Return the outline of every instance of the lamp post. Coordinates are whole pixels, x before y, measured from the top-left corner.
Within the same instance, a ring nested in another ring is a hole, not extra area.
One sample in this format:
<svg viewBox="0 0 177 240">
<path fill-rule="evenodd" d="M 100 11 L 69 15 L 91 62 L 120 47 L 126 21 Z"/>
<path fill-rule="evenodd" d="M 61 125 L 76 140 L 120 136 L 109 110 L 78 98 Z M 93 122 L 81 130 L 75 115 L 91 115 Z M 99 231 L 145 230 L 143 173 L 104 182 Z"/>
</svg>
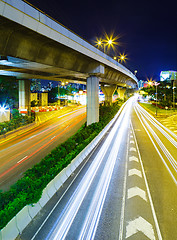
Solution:
<svg viewBox="0 0 177 240">
<path fill-rule="evenodd" d="M 115 48 L 114 45 L 118 45 L 119 44 L 115 41 L 119 38 L 117 36 L 113 38 L 113 35 L 109 37 L 108 36 L 106 33 L 105 38 L 105 39 L 100 38 L 99 40 L 97 37 L 95 42 L 97 47 L 98 45 L 98 48 L 101 47 L 99 48 L 103 47 L 103 52 L 106 53 L 106 46 L 108 50 L 110 47 L 114 49 Z"/>
<path fill-rule="evenodd" d="M 59 82 L 58 84 L 58 103 L 60 107 L 59 101 L 60 103 L 59 98 Z"/>
<path fill-rule="evenodd" d="M 113 44 L 111 39 L 107 40 L 109 41 L 101 40 L 99 40 L 97 44 L 98 46 L 102 47 L 103 45 L 103 52 L 106 53 L 106 46 L 110 47 L 112 44 Z"/>
<path fill-rule="evenodd" d="M 172 84 L 173 92 L 172 91 L 173 97 L 173 108 L 175 111 L 175 89 L 176 87 L 174 85 L 174 80 L 172 80 Z"/>
<path fill-rule="evenodd" d="M 157 115 L 157 87 L 160 83 L 155 82 L 156 90 L 156 117 Z"/>
<path fill-rule="evenodd" d="M 126 62 L 127 58 L 127 54 L 123 54 L 125 53 L 118 55 L 120 56 L 115 56 L 114 59 L 115 61 L 117 59 L 118 62 Z"/>
</svg>

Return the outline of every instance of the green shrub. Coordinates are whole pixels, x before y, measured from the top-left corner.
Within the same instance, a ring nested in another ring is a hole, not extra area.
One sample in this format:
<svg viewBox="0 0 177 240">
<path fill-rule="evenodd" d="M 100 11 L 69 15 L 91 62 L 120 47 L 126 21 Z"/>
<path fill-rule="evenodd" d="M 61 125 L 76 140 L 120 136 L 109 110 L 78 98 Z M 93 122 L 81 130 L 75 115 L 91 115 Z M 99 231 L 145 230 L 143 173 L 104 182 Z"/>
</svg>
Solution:
<svg viewBox="0 0 177 240">
<path fill-rule="evenodd" d="M 19 114 L 18 109 L 16 112 L 15 110 L 13 114 L 12 112 L 12 116 L 13 116 L 11 120 L 9 121 L 7 121 L 0 123 L 0 135 L 2 135 L 8 132 L 24 125 L 26 125 L 33 122 L 34 120 L 34 116 L 21 116 L 23 115 Z"/>
<path fill-rule="evenodd" d="M 116 114 L 122 103 L 123 102 L 118 101 L 111 106 L 100 106 L 100 120 L 98 123 L 94 123 L 88 126 L 85 124 L 80 128 L 76 134 L 60 145 L 53 150 L 44 158 L 40 162 L 29 169 L 24 173 L 24 176 L 13 185 L 11 187 L 9 191 L 5 192 L 0 191 L 0 229 L 2 229 L 23 207 L 29 204 L 33 204 L 39 201 L 42 195 L 42 191 L 53 178 L 67 166 L 98 134 L 110 121 L 114 116 Z M 28 121 L 28 118 L 24 118 L 24 121 Z M 2 129 L 2 125 L 0 125 L 0 130 Z M 17 124 L 18 121 L 18 116 L 16 124 Z"/>
</svg>

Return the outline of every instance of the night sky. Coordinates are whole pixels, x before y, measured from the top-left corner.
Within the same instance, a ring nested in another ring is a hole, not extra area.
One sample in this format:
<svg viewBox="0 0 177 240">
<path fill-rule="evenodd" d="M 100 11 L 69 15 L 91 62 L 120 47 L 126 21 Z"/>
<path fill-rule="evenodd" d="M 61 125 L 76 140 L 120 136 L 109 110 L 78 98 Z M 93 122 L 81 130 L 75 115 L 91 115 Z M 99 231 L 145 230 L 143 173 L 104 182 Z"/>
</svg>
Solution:
<svg viewBox="0 0 177 240">
<path fill-rule="evenodd" d="M 171 0 L 161 1 L 157 0 L 144 0 L 140 1 L 134 0 L 95 1 L 88 1 L 84 0 L 80 1 L 74 0 L 27 0 L 32 4 L 46 13 L 89 42 L 93 44 L 96 37 L 101 38 L 105 31 L 109 36 L 113 31 L 115 36 L 119 35 L 119 45 L 116 47 L 117 51 L 117 55 L 124 52 L 128 57 L 127 61 L 124 65 L 133 72 L 137 69 L 137 75 L 138 79 L 146 80 L 147 77 L 159 80 L 160 71 L 171 70 L 177 70 L 177 0 Z"/>
</svg>

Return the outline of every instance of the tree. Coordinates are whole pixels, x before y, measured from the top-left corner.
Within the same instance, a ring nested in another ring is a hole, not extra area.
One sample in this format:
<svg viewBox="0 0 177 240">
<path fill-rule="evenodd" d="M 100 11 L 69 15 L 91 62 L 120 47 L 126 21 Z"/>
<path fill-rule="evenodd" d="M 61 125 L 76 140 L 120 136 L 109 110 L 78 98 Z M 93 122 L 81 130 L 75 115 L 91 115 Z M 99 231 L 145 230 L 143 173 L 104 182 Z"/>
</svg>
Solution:
<svg viewBox="0 0 177 240">
<path fill-rule="evenodd" d="M 15 77 L 10 77 L 0 76 L 0 104 L 3 105 L 7 106 L 11 108 L 18 108 L 18 82 Z"/>
<path fill-rule="evenodd" d="M 170 81 L 161 81 L 157 88 L 157 93 L 158 99 L 157 99 L 159 104 L 164 107 L 166 106 L 171 107 L 172 105 L 173 98 L 172 93 L 172 88 L 171 83 L 168 82 Z M 156 99 L 156 87 L 157 86 L 153 85 L 152 86 L 144 88 L 142 88 L 143 91 L 148 93 L 148 95 L 152 97 L 154 99 Z"/>
</svg>

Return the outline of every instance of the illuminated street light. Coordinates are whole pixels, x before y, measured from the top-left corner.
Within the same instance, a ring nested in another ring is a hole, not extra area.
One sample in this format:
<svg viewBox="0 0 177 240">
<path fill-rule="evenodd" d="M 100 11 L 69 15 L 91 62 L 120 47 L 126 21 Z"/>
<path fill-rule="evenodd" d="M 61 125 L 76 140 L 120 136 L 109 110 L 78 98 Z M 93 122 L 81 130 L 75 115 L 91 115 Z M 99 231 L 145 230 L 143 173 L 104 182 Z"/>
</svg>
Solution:
<svg viewBox="0 0 177 240">
<path fill-rule="evenodd" d="M 113 37 L 113 33 L 110 37 L 105 33 L 105 37 L 104 39 L 100 38 L 96 38 L 95 45 L 99 48 L 103 48 L 104 53 L 106 52 L 106 48 L 108 51 L 111 47 L 114 51 L 115 49 L 115 45 L 118 45 L 118 42 L 116 41 L 119 37 L 117 36 Z"/>
<path fill-rule="evenodd" d="M 114 60 L 116 60 L 117 58 L 118 62 L 125 62 L 127 62 L 125 61 L 129 58 L 127 58 L 127 54 L 123 54 L 125 53 L 121 54 L 118 56 L 116 57 L 115 55 Z"/>
<path fill-rule="evenodd" d="M 135 77 L 137 73 L 137 70 L 135 70 L 134 73 Z"/>
<path fill-rule="evenodd" d="M 152 79 L 152 78 L 149 79 L 147 78 L 148 83 L 149 87 L 153 86 L 155 82 L 155 84 L 157 83 L 153 80 Z"/>
</svg>

